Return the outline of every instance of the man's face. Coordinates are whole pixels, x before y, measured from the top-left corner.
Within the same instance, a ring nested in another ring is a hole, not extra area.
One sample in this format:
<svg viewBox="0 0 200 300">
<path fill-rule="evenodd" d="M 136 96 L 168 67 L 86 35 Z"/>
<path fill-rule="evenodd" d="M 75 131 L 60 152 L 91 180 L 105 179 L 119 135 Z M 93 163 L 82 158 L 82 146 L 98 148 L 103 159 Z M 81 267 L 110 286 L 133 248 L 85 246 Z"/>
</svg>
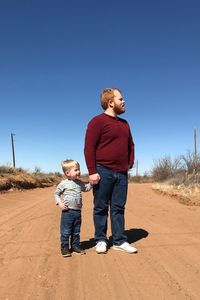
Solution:
<svg viewBox="0 0 200 300">
<path fill-rule="evenodd" d="M 114 97 L 112 102 L 113 104 L 113 108 L 114 112 L 118 115 L 124 113 L 125 111 L 125 101 L 124 101 L 122 96 L 120 92 L 118 90 L 114 90 Z"/>
</svg>

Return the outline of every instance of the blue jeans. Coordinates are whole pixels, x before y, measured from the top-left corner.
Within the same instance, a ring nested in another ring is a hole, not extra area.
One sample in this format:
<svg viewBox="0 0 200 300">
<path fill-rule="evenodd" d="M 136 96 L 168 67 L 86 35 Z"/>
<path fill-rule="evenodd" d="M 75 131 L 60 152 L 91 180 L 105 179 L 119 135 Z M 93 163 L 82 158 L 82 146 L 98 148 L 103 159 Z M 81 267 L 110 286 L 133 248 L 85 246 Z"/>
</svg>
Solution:
<svg viewBox="0 0 200 300">
<path fill-rule="evenodd" d="M 102 241 L 107 242 L 107 227 L 108 211 L 110 206 L 111 229 L 113 240 L 113 245 L 120 245 L 128 240 L 124 231 L 125 222 L 124 218 L 124 214 L 127 195 L 128 181 L 128 177 L 127 173 L 121 172 L 115 172 L 101 165 L 97 165 L 97 173 L 99 173 L 101 179 L 98 184 L 94 186 L 93 190 L 94 198 L 94 214 L 95 236 L 95 242 Z"/>
<path fill-rule="evenodd" d="M 72 248 L 79 245 L 80 241 L 80 237 L 81 217 L 81 210 L 76 210 L 68 209 L 70 210 L 62 211 L 61 215 L 60 230 L 61 249 L 66 248 Z M 71 238 L 71 242 L 69 242 L 69 238 Z"/>
</svg>

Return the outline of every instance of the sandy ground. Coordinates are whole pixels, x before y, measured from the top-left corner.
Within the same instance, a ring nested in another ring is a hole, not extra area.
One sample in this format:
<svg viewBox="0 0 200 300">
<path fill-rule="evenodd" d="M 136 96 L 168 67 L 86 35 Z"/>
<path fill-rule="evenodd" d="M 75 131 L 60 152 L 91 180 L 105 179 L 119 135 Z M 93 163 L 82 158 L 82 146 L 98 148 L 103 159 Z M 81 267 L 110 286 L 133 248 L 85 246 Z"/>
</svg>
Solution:
<svg viewBox="0 0 200 300">
<path fill-rule="evenodd" d="M 81 256 L 76 254 L 69 258 L 64 258 L 60 255 L 59 234 L 59 222 L 60 212 L 53 202 L 53 194 L 54 188 L 38 189 L 29 191 L 5 193 L 0 195 L 0 300 L 33 300 L 38 299 L 59 300 L 64 299 L 81 300 L 106 299 L 117 300 L 142 299 L 149 300 L 174 299 L 178 300 L 191 299 L 200 299 L 200 207 L 186 206 L 171 198 L 155 193 L 149 184 L 130 184 L 129 189 L 126 216 L 126 230 L 130 243 L 134 243 L 138 250 L 138 254 L 129 254 L 110 249 L 106 255 L 95 254 L 93 235 L 92 206 L 92 191 L 83 195 L 84 202 L 81 238 L 87 253 Z"/>
</svg>

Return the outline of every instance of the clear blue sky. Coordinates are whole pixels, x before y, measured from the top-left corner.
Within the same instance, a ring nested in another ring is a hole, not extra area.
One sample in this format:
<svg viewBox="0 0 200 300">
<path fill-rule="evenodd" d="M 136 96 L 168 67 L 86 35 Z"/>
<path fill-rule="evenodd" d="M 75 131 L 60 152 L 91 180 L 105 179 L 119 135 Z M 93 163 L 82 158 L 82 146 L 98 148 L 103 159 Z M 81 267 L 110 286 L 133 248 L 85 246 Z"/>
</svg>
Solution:
<svg viewBox="0 0 200 300">
<path fill-rule="evenodd" d="M 58 0 L 54 1 L 36 0 L 0 0 L 0 161 L 0 165 L 12 165 L 12 158 L 10 132 L 16 133 L 15 144 L 16 166 L 31 170 L 39 166 L 44 172 L 61 171 L 60 160 L 70 157 L 80 161 L 83 173 L 87 172 L 83 152 L 85 131 L 89 120 L 94 116 L 102 112 L 99 101 L 99 93 L 104 87 L 116 86 L 121 89 L 126 102 L 126 113 L 122 115 L 130 124 L 136 147 L 136 158 L 139 163 L 139 174 L 152 169 L 154 160 L 170 154 L 172 158 L 189 150 L 193 151 L 193 130 L 197 128 L 197 148 L 200 146 L 200 1 L 187 0 L 127 0 L 76 1 Z"/>
</svg>

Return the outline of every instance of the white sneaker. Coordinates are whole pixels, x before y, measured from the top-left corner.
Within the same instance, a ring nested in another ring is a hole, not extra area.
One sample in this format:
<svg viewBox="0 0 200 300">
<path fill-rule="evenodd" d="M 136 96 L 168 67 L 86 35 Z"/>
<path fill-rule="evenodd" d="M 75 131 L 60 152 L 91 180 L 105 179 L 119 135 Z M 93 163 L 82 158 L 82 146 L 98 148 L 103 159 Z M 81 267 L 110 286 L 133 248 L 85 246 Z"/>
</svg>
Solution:
<svg viewBox="0 0 200 300">
<path fill-rule="evenodd" d="M 136 253 L 137 251 L 137 249 L 129 244 L 128 242 L 124 242 L 124 243 L 118 246 L 119 245 L 113 245 L 113 249 L 115 250 L 119 250 L 129 253 Z"/>
<path fill-rule="evenodd" d="M 98 242 L 96 246 L 95 245 L 96 248 L 96 252 L 99 254 L 108 252 L 107 251 L 107 246 L 106 242 L 102 241 Z"/>
</svg>

